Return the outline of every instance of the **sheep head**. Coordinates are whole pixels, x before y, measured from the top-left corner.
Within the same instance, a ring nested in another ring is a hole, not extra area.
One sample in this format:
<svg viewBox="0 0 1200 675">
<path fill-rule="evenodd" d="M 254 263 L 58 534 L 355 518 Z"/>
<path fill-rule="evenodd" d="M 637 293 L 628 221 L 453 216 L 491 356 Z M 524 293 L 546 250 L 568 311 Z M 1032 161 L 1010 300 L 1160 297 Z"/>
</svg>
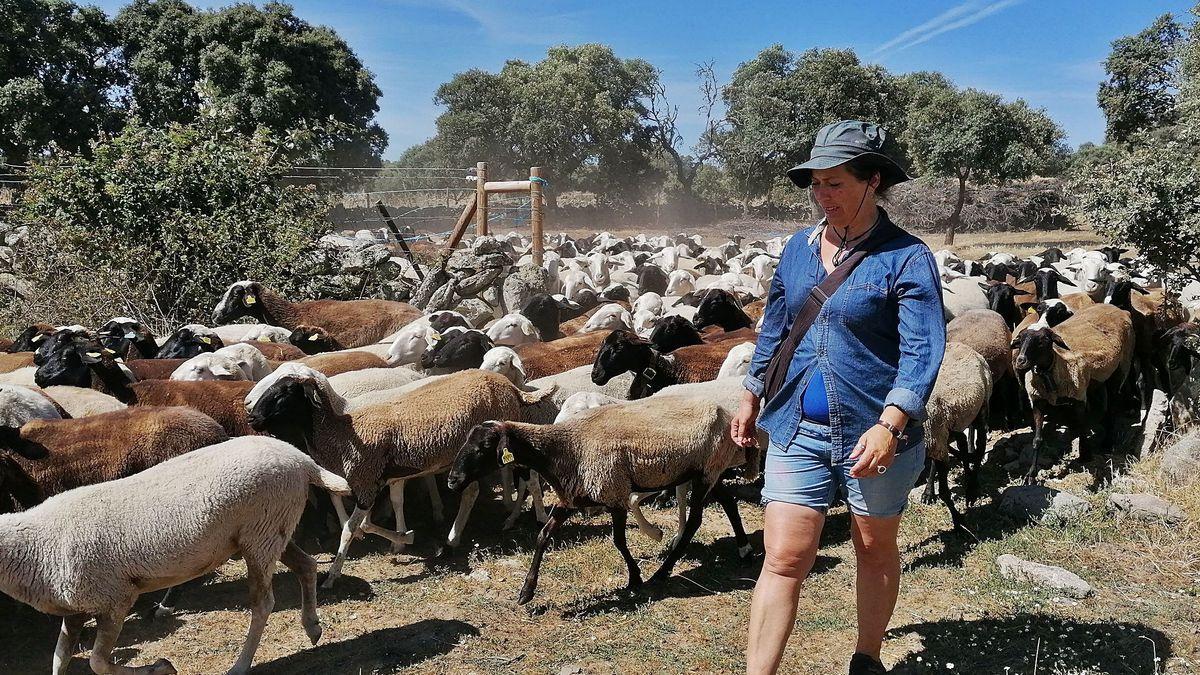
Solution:
<svg viewBox="0 0 1200 675">
<path fill-rule="evenodd" d="M 213 310 L 212 318 L 214 325 L 223 325 L 231 322 L 238 318 L 247 316 L 252 317 L 260 322 L 269 323 L 265 318 L 265 310 L 262 303 L 263 295 L 263 287 L 258 281 L 244 280 L 231 285 Z"/>
<path fill-rule="evenodd" d="M 639 337 L 630 331 L 616 330 L 609 334 L 603 342 L 595 360 L 591 374 L 591 380 L 597 385 L 602 386 L 608 383 L 612 378 L 625 372 L 639 372 L 651 365 L 654 357 L 652 343 Z"/>
<path fill-rule="evenodd" d="M 515 459 L 509 448 L 509 437 L 507 423 L 500 421 L 487 421 L 472 428 L 464 444 L 457 454 L 448 478 L 448 486 L 451 491 L 460 492 L 467 486 L 496 471 L 504 465 L 514 463 Z"/>
</svg>

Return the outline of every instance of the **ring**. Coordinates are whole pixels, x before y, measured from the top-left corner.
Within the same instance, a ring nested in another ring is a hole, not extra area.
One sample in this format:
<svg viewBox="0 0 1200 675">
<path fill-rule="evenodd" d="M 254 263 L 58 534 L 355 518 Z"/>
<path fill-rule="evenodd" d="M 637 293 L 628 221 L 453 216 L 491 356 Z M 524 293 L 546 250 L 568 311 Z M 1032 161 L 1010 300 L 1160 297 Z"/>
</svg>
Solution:
<svg viewBox="0 0 1200 675">
<path fill-rule="evenodd" d="M 878 474 L 882 475 L 882 474 L 886 473 L 887 469 L 887 467 L 881 465 L 876 468 Z"/>
</svg>

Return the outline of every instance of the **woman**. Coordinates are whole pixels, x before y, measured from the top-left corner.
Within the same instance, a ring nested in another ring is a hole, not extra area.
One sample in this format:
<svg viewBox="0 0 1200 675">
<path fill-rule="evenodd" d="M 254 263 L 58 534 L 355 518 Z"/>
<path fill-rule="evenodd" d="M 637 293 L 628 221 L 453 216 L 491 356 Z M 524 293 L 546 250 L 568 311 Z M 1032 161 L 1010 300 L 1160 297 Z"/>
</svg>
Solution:
<svg viewBox="0 0 1200 675">
<path fill-rule="evenodd" d="M 770 288 L 765 316 L 738 413 L 731 422 L 731 437 L 741 446 L 753 445 L 755 420 L 770 437 L 764 474 L 766 558 L 753 595 L 747 653 L 748 673 L 775 673 L 795 621 L 800 587 L 815 559 L 826 512 L 840 491 L 848 506 L 857 561 L 858 640 L 850 662 L 850 675 L 886 673 L 879 656 L 882 640 L 897 600 L 900 567 L 897 537 L 900 517 L 925 461 L 922 421 L 944 351 L 945 335 L 939 277 L 932 254 L 920 240 L 897 227 L 876 203 L 890 187 L 909 178 L 882 150 L 887 133 L 875 124 L 846 121 L 825 126 L 818 134 L 809 161 L 790 170 L 787 175 L 801 188 L 808 187 L 826 215 L 816 226 L 792 237 L 783 253 Z M 810 291 L 843 263 L 853 270 L 828 297 L 792 353 L 779 355 L 777 392 L 759 408 L 772 356 L 782 344 Z"/>
</svg>

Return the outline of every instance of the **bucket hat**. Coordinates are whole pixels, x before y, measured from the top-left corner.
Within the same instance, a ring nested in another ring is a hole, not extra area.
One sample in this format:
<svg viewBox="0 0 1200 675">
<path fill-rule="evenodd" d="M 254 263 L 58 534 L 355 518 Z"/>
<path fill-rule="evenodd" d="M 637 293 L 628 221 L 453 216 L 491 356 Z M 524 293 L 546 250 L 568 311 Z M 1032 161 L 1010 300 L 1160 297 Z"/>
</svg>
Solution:
<svg viewBox="0 0 1200 675">
<path fill-rule="evenodd" d="M 896 161 L 882 151 L 887 138 L 887 132 L 883 127 L 869 122 L 846 120 L 827 125 L 818 131 L 809 160 L 788 170 L 786 175 L 800 188 L 808 187 L 812 180 L 812 170 L 833 168 L 861 156 L 868 155 L 882 158 L 880 169 L 889 186 L 909 180 L 910 176 L 899 165 Z"/>
</svg>

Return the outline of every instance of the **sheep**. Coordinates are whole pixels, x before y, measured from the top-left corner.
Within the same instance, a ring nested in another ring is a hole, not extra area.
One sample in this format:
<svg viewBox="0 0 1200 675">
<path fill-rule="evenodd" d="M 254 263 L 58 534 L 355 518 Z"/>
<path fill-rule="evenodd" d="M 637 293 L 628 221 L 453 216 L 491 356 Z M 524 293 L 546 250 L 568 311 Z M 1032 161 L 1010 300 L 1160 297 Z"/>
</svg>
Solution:
<svg viewBox="0 0 1200 675">
<path fill-rule="evenodd" d="M 593 362 L 601 344 L 607 335 L 602 332 L 594 332 L 564 338 L 548 342 L 520 345 L 513 350 L 521 357 L 528 379 L 533 380 L 563 372 Z"/>
<path fill-rule="evenodd" d="M 4 384 L 24 386 L 36 386 L 36 372 L 37 368 L 33 366 L 26 366 L 9 372 L 0 374 L 0 384 Z"/>
<path fill-rule="evenodd" d="M 972 309 L 987 309 L 989 305 L 988 299 L 981 288 L 986 286 L 982 279 L 975 277 L 960 277 L 942 284 L 944 292 L 943 297 L 945 320 L 948 322 L 953 319 Z"/>
<path fill-rule="evenodd" d="M 1102 253 L 1094 253 L 1086 256 L 1078 262 L 1075 280 L 1080 290 L 1097 302 L 1103 299 L 1109 274 L 1107 267 L 1107 260 Z"/>
<path fill-rule="evenodd" d="M 988 309 L 998 314 L 1005 319 L 1010 329 L 1020 323 L 1024 314 L 1017 304 L 1017 296 L 1027 296 L 1032 294 L 1028 291 L 1016 288 L 1005 282 L 993 282 L 989 284 L 979 284 L 988 301 Z"/>
<path fill-rule="evenodd" d="M 950 442 L 954 436 L 959 448 L 956 454 L 963 467 L 968 507 L 978 496 L 978 474 L 986 449 L 987 427 L 987 406 L 992 393 L 992 373 L 988 361 L 972 347 L 958 342 L 948 342 L 935 384 L 926 407 L 928 415 L 924 423 L 926 450 L 926 475 L 927 485 L 923 500 L 930 505 L 936 499 L 935 478 L 941 499 L 948 509 L 955 529 L 966 529 L 961 515 L 956 508 L 948 485 Z"/>
<path fill-rule="evenodd" d="M 224 341 L 213 330 L 199 324 L 189 324 L 179 328 L 170 335 L 159 348 L 155 358 L 160 359 L 187 359 L 205 352 L 212 352 L 224 346 Z"/>
<path fill-rule="evenodd" d="M 104 324 L 97 332 L 101 345 L 127 359 L 138 358 L 155 358 L 160 349 L 152 332 L 136 320 L 128 317 L 115 317 Z"/>
<path fill-rule="evenodd" d="M 533 560 L 517 602 L 526 605 L 533 597 L 545 549 L 561 525 L 580 507 L 605 506 L 612 515 L 614 543 L 627 564 L 630 588 L 641 585 L 640 571 L 625 542 L 625 528 L 630 499 L 634 492 L 670 488 L 690 481 L 692 490 L 686 527 L 649 583 L 665 581 L 701 523 L 704 501 L 712 491 L 734 525 L 739 549 L 748 546 L 734 497 L 720 483 L 723 472 L 732 467 L 747 465 L 756 474 L 757 457 L 748 463 L 746 453 L 728 438 L 729 415 L 716 404 L 683 397 L 668 397 L 601 408 L 562 424 L 546 425 L 490 420 L 473 428 L 455 461 L 447 485 L 457 492 L 504 465 L 516 464 L 538 472 L 554 489 L 559 501 L 539 535 Z"/>
<path fill-rule="evenodd" d="M 747 373 L 755 350 L 755 342 L 744 342 L 731 349 L 719 370 L 716 379 L 738 376 L 744 377 Z"/>
<path fill-rule="evenodd" d="M 346 477 L 353 489 L 355 509 L 344 525 L 338 553 L 329 570 L 324 587 L 330 587 L 340 574 L 352 537 L 360 530 L 385 537 L 397 545 L 412 543 L 412 532 L 404 530 L 403 489 L 391 491 L 397 524 L 395 533 L 372 524 L 367 516 L 379 492 L 389 482 L 440 473 L 448 469 L 471 426 L 489 418 L 510 419 L 520 417 L 523 406 L 538 402 L 553 391 L 526 394 L 496 373 L 474 370 L 463 371 L 432 382 L 382 404 L 347 410 L 346 401 L 329 387 L 328 380 L 318 372 L 299 364 L 285 364 L 256 386 L 246 398 L 251 425 L 259 430 L 296 439 L 321 465 Z M 457 547 L 466 518 L 478 493 L 477 485 L 461 500 L 458 515 L 447 539 L 447 546 Z"/>
<path fill-rule="evenodd" d="M 249 329 L 238 339 L 222 339 L 228 342 L 261 342 L 281 344 L 290 344 L 291 331 L 285 328 L 263 324 L 235 324 L 214 329 L 219 332 L 223 329 L 230 329 L 240 325 L 244 325 Z"/>
<path fill-rule="evenodd" d="M 253 345 L 248 343 L 235 343 L 217 350 L 214 354 L 223 355 L 232 358 L 243 372 L 246 380 L 257 381 L 267 376 L 273 369 L 263 352 Z"/>
<path fill-rule="evenodd" d="M 0 353 L 0 374 L 10 373 L 34 365 L 35 352 L 15 352 L 13 353 Z"/>
<path fill-rule="evenodd" d="M 542 341 L 537 329 L 529 318 L 519 313 L 510 313 L 493 322 L 486 330 L 486 334 L 496 346 L 516 346 L 522 344 Z"/>
<path fill-rule="evenodd" d="M 578 331 L 579 334 L 600 331 L 609 331 L 619 329 L 631 330 L 633 326 L 632 317 L 628 309 L 616 303 L 611 303 L 602 306 L 595 311 Z"/>
<path fill-rule="evenodd" d="M 19 457 L 13 458 L 36 485 L 44 498 L 75 488 L 130 475 L 170 458 L 198 448 L 227 440 L 228 436 L 213 419 L 196 410 L 184 407 L 133 408 L 77 419 L 30 421 L 18 430 L 0 430 L 0 445 L 20 453 L 29 449 L 46 451 L 45 459 L 32 461 Z"/>
<path fill-rule="evenodd" d="M 564 307 L 566 301 L 561 301 L 550 295 L 544 294 L 538 294 L 529 298 L 519 312 L 530 320 L 537 331 L 540 339 L 546 341 L 563 337 L 560 326 L 563 309 L 571 309 L 569 305 Z"/>
<path fill-rule="evenodd" d="M 245 342 L 237 342 L 229 343 L 229 346 L 245 344 L 252 347 L 259 351 L 269 362 L 273 361 L 278 362 L 297 360 L 307 356 L 303 351 L 291 344 L 284 342 L 270 342 L 249 341 Z"/>
<path fill-rule="evenodd" d="M 309 367 L 323 374 L 327 377 L 362 369 L 387 367 L 388 363 L 382 358 L 376 355 L 364 352 L 344 351 L 308 356 L 289 363 L 298 363 Z"/>
<path fill-rule="evenodd" d="M 3 351 L 8 353 L 21 352 L 31 352 L 37 350 L 43 340 L 51 335 L 56 331 L 56 327 L 43 323 L 36 323 L 25 328 Z"/>
<path fill-rule="evenodd" d="M 526 383 L 526 377 L 523 364 L 520 358 L 512 348 L 505 346 L 497 346 L 485 353 L 479 368 L 486 371 L 495 372 L 504 376 L 512 382 L 516 387 L 524 387 Z"/>
<path fill-rule="evenodd" d="M 615 331 L 606 337 L 593 365 L 592 380 L 599 385 L 604 385 L 615 375 L 625 372 L 635 373 L 629 392 L 629 399 L 644 398 L 671 384 L 700 382 L 715 379 L 730 350 L 740 342 L 733 340 L 726 340 L 715 343 L 684 347 L 664 356 L 651 343 L 628 331 Z"/>
<path fill-rule="evenodd" d="M 729 291 L 721 289 L 712 288 L 703 291 L 696 313 L 693 319 L 693 325 L 698 329 L 702 329 L 710 325 L 719 325 L 724 331 L 732 331 L 743 328 L 752 328 L 753 320 L 743 311 L 741 302 L 736 295 Z"/>
<path fill-rule="evenodd" d="M 127 402 L 131 405 L 149 407 L 187 406 L 203 413 L 214 419 L 230 437 L 258 435 L 249 423 L 244 401 L 255 383 L 247 381 L 230 381 L 220 380 L 198 381 L 149 380 L 130 384 Z"/>
<path fill-rule="evenodd" d="M 392 389 L 414 382 L 423 378 L 425 374 L 406 367 L 385 367 L 383 368 L 370 368 L 352 371 L 335 375 L 328 378 L 330 385 L 334 391 L 347 400 L 351 400 L 368 393 Z"/>
<path fill-rule="evenodd" d="M 290 332 L 288 342 L 301 350 L 307 355 L 311 355 L 328 352 L 343 350 L 347 348 L 322 327 L 299 324 Z"/>
<path fill-rule="evenodd" d="M 684 270 L 673 270 L 668 275 L 668 284 L 663 295 L 670 296 L 682 296 L 696 289 L 695 278 L 691 273 Z"/>
<path fill-rule="evenodd" d="M 51 398 L 38 390 L 16 385 L 0 385 L 0 427 L 6 427 L 16 429 L 33 419 L 63 419 L 62 411 Z"/>
<path fill-rule="evenodd" d="M 418 318 L 393 335 L 386 359 L 389 364 L 394 366 L 419 363 L 420 357 L 427 350 L 432 334 L 438 334 L 454 326 L 471 327 L 464 316 L 457 312 L 449 311 L 442 311 Z"/>
<path fill-rule="evenodd" d="M 218 354 L 214 352 L 201 354 L 189 359 L 177 367 L 171 374 L 169 379 L 180 381 L 195 381 L 226 380 L 233 381 L 249 379 L 237 360 L 227 354 Z"/>
<path fill-rule="evenodd" d="M 989 403 L 989 422 L 1004 421 L 1011 429 L 1027 425 L 1028 400 L 1023 395 L 1012 364 L 1012 352 L 1010 348 L 1012 333 L 1003 318 L 992 310 L 969 310 L 946 325 L 947 341 L 965 344 L 985 359 L 988 364 L 992 385 L 993 394 Z"/>
<path fill-rule="evenodd" d="M 73 418 L 81 418 L 124 409 L 127 405 L 113 396 L 92 389 L 69 386 L 49 386 L 42 390 L 57 403 Z"/>
<path fill-rule="evenodd" d="M 431 338 L 435 340 L 421 357 L 421 366 L 428 371 L 440 373 L 453 372 L 468 368 L 477 368 L 481 365 L 484 355 L 495 346 L 484 332 L 476 329 L 466 329 L 455 327 Z"/>
<path fill-rule="evenodd" d="M 1015 337 L 1011 346 L 1016 352 L 1014 367 L 1023 375 L 1025 387 L 1033 404 L 1034 437 L 1032 446 L 1033 458 L 1026 480 L 1032 483 L 1036 474 L 1045 416 L 1060 406 L 1069 407 L 1072 413 L 1068 424 L 1080 439 L 1080 460 L 1085 462 L 1091 459 L 1091 445 L 1088 439 L 1087 418 L 1089 412 L 1102 415 L 1110 439 L 1116 411 L 1108 407 L 1107 400 L 1116 398 L 1130 369 L 1134 345 L 1132 322 L 1127 312 L 1106 304 L 1097 304 L 1084 308 L 1055 328 L 1026 329 Z"/>
<path fill-rule="evenodd" d="M 261 322 L 293 330 L 300 324 L 320 326 L 345 347 L 357 347 L 375 343 L 421 316 L 421 311 L 405 303 L 382 300 L 317 300 L 292 303 L 274 291 L 255 281 L 240 281 L 231 285 L 213 310 L 213 324 L 226 324 L 239 317 L 250 316 Z"/>
<path fill-rule="evenodd" d="M 315 561 L 289 540 L 305 505 L 310 484 L 340 495 L 350 491 L 344 480 L 322 469 L 297 449 L 274 439 L 234 439 L 177 457 L 135 476 L 62 494 L 28 511 L 0 517 L 0 591 L 41 611 L 64 617 L 54 654 L 52 672 L 65 675 L 86 618 L 95 616 L 98 628 L 89 664 L 95 673 L 134 672 L 163 675 L 177 671 L 165 658 L 137 670 L 112 664 L 110 658 L 126 615 L 139 595 L 207 574 L 238 553 L 246 561 L 252 618 L 243 648 L 229 673 L 247 674 L 273 605 L 272 578 L 277 560 L 299 575 L 301 590 L 301 624 L 314 645 L 323 633 L 315 606 Z"/>
</svg>

